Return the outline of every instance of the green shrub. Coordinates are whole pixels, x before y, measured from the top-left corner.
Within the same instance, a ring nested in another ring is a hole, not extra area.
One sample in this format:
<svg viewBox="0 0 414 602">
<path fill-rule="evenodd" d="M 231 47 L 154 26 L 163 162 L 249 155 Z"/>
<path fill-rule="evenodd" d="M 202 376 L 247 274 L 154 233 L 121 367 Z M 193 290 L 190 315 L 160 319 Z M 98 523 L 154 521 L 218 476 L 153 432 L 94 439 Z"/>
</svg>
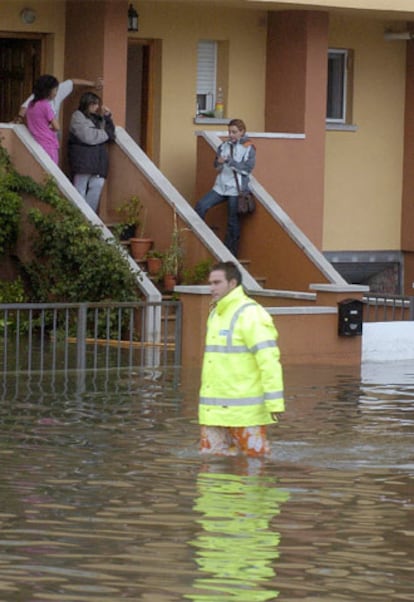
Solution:
<svg viewBox="0 0 414 602">
<path fill-rule="evenodd" d="M 0 180 L 0 256 L 5 255 L 8 250 L 17 240 L 20 219 L 20 215 L 22 204 L 22 200 L 18 194 L 6 188 Z"/>
<path fill-rule="evenodd" d="M 27 264 L 21 266 L 22 274 L 25 274 L 30 300 L 38 302 L 54 301 L 59 302 L 95 302 L 104 300 L 129 301 L 140 298 L 135 276 L 128 263 L 114 243 L 103 239 L 99 228 L 89 224 L 79 210 L 62 197 L 54 181 L 50 178 L 43 185 L 35 182 L 32 178 L 18 174 L 11 164 L 8 156 L 0 141 L 0 255 L 5 253 L 17 237 L 22 201 L 21 194 L 28 194 L 51 206 L 51 211 L 43 213 L 38 209 L 32 209 L 29 213 L 29 219 L 35 227 L 37 235 L 33 243 L 33 259 Z"/>
<path fill-rule="evenodd" d="M 135 277 L 128 264 L 121 256 L 119 250 L 112 241 L 103 241 L 100 229 L 85 222 L 81 214 L 65 201 L 58 201 L 55 206 L 56 210 L 46 214 L 37 209 L 29 211 L 29 219 L 34 225 L 39 235 L 33 246 L 35 259 L 29 264 L 25 268 L 32 284 L 33 294 L 37 301 L 56 300 L 74 302 L 111 300 L 124 301 L 133 300 L 138 297 Z"/>
<path fill-rule="evenodd" d="M 213 262 L 210 258 L 206 260 L 203 260 L 196 264 L 191 268 L 184 270 L 182 284 L 188 285 L 193 284 L 206 284 L 213 264 Z"/>
<path fill-rule="evenodd" d="M 19 278 L 16 280 L 11 282 L 5 281 L 0 281 L 0 303 L 22 303 L 26 300 L 24 288 L 22 280 Z"/>
</svg>

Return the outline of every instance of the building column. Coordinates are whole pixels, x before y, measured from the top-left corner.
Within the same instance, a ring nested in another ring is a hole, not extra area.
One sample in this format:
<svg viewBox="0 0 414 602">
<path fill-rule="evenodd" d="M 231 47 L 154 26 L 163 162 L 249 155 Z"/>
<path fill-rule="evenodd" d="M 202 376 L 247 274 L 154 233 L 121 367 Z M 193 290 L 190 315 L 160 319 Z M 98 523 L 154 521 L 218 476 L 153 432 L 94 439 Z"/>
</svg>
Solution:
<svg viewBox="0 0 414 602">
<path fill-rule="evenodd" d="M 114 122 L 118 125 L 125 126 L 128 30 L 127 25 L 128 0 L 67 0 L 66 11 L 65 58 L 65 77 L 69 79 L 76 78 L 94 80 L 98 77 L 102 77 L 104 81 L 104 89 L 98 93 L 102 96 L 104 104 L 110 108 L 113 114 Z M 79 94 L 74 94 L 65 104 L 64 109 L 66 126 L 70 115 L 77 107 L 79 99 Z"/>
<path fill-rule="evenodd" d="M 265 127 L 268 132 L 305 134 L 303 153 L 299 164 L 291 168 L 296 170 L 297 192 L 287 200 L 279 195 L 278 201 L 282 206 L 318 247 L 322 251 L 323 222 L 326 119 L 327 77 L 329 18 L 328 13 L 315 11 L 282 11 L 268 13 L 267 67 L 266 74 Z M 277 165 L 272 169 L 277 173 Z M 291 175 L 295 180 L 295 173 Z"/>
<path fill-rule="evenodd" d="M 405 121 L 404 134 L 403 184 L 402 189 L 401 228 L 401 247 L 404 257 L 404 271 L 403 284 L 404 288 L 403 293 L 413 295 L 414 275 L 414 158 L 414 40 L 407 41 L 406 65 Z M 414 24 L 409 28 L 414 31 Z"/>
<path fill-rule="evenodd" d="M 321 139 L 325 137 L 328 35 L 329 17 L 327 13 L 310 11 L 283 11 L 269 13 L 268 23 L 266 90 L 265 123 L 267 131 L 297 133 L 318 134 Z"/>
</svg>

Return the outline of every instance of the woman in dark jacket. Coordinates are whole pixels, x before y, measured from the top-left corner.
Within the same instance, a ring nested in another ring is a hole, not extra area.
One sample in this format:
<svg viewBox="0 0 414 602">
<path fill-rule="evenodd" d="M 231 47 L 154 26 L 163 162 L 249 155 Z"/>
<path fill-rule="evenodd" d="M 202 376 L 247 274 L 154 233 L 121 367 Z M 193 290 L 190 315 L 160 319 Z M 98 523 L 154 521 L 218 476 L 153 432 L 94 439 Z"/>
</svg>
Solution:
<svg viewBox="0 0 414 602">
<path fill-rule="evenodd" d="M 108 170 L 108 155 L 106 143 L 115 139 L 115 127 L 111 117 L 111 113 L 107 107 L 101 105 L 101 100 L 95 93 L 87 92 L 81 96 L 79 107 L 73 114 L 70 122 L 68 148 L 69 160 L 74 186 L 85 199 L 92 209 L 97 212 L 102 190 Z"/>
</svg>

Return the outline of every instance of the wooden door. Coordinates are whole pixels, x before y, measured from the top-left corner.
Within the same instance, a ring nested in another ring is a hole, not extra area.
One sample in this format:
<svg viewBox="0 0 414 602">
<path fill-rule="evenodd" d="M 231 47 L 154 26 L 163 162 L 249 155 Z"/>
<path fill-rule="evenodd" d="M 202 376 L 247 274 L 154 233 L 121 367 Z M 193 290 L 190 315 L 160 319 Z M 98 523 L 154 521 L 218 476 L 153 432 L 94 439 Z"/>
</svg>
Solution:
<svg viewBox="0 0 414 602">
<path fill-rule="evenodd" d="M 0 33 L 0 122 L 9 122 L 16 116 L 21 105 L 27 97 L 31 94 L 34 82 L 40 75 L 41 62 L 42 42 L 41 38 L 23 38 L 1 37 Z"/>
<path fill-rule="evenodd" d="M 160 91 L 160 45 L 154 40 L 129 39 L 128 44 L 127 84 L 126 129 L 131 136 L 153 161 L 157 162 L 159 150 L 158 146 Z"/>
</svg>

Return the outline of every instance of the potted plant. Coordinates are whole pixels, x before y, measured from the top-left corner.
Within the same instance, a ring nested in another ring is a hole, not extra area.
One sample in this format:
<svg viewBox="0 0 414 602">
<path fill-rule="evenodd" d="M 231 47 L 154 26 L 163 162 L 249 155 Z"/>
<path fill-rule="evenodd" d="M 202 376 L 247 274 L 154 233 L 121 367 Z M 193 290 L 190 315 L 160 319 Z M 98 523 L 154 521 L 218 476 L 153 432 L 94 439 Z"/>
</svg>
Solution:
<svg viewBox="0 0 414 602">
<path fill-rule="evenodd" d="M 204 259 L 194 265 L 194 266 L 184 270 L 183 275 L 182 283 L 186 285 L 195 284 L 197 285 L 202 284 L 206 284 L 213 264 L 213 261 L 210 259 Z"/>
<path fill-rule="evenodd" d="M 182 269 L 184 252 L 181 237 L 181 233 L 177 225 L 177 218 L 175 208 L 174 209 L 174 222 L 171 243 L 164 255 L 162 271 L 164 287 L 165 291 L 171 291 L 177 283 L 180 271 Z"/>
<path fill-rule="evenodd" d="M 121 215 L 122 221 L 118 226 L 117 230 L 120 234 L 120 240 L 127 240 L 138 235 L 138 232 L 141 228 L 143 208 L 144 208 L 140 199 L 136 196 L 132 196 L 131 198 L 126 200 L 117 208 L 117 212 Z"/>
<path fill-rule="evenodd" d="M 124 219 L 124 228 L 130 228 L 134 230 L 130 239 L 130 251 L 133 258 L 137 261 L 143 261 L 148 251 L 150 250 L 153 243 L 152 239 L 144 237 L 146 222 L 147 210 L 140 199 L 134 195 L 119 206 L 118 211 Z"/>
<path fill-rule="evenodd" d="M 146 255 L 147 267 L 148 273 L 152 276 L 157 276 L 161 273 L 163 264 L 164 255 L 165 254 L 155 250 L 150 250 Z"/>
<path fill-rule="evenodd" d="M 166 291 L 172 291 L 177 283 L 178 277 L 177 257 L 174 252 L 170 249 L 168 249 L 164 256 L 162 266 L 163 286 Z"/>
</svg>

